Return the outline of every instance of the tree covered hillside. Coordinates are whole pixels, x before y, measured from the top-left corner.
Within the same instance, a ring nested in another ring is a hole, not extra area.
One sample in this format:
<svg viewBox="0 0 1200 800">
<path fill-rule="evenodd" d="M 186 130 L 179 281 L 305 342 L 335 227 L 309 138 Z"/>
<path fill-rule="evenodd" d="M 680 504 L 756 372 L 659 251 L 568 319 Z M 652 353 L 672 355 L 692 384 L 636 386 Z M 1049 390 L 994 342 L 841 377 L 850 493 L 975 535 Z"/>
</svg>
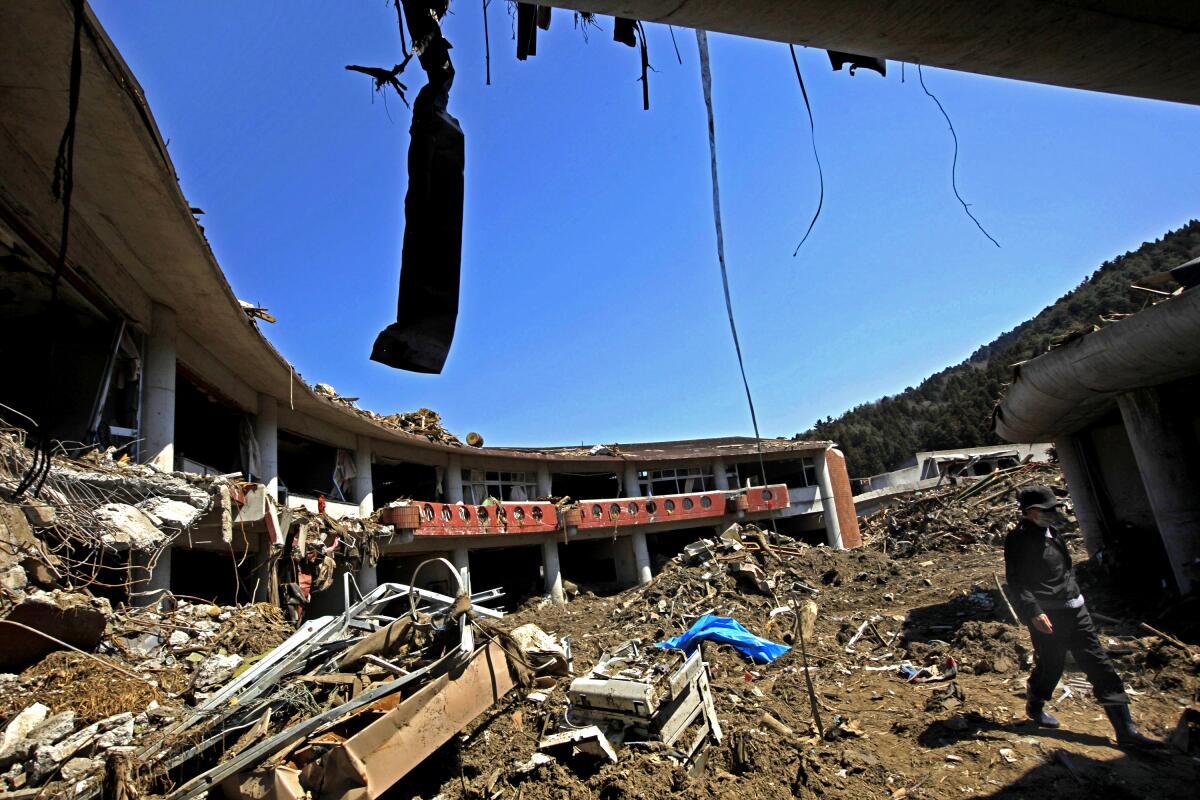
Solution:
<svg viewBox="0 0 1200 800">
<path fill-rule="evenodd" d="M 918 451 L 987 445 L 1000 442 L 992 428 L 991 413 L 1011 375 L 1011 365 L 1045 352 L 1054 338 L 1082 326 L 1100 324 L 1100 315 L 1135 312 L 1148 304 L 1151 296 L 1129 288 L 1130 284 L 1150 274 L 1164 271 L 1200 255 L 1200 221 L 1194 220 L 1179 229 L 1101 265 L 1090 277 L 1034 317 L 978 349 L 965 361 L 934 374 L 916 387 L 851 409 L 835 419 L 818 420 L 811 430 L 798 434 L 798 438 L 837 441 L 847 456 L 850 475 L 863 477 L 894 469 Z"/>
</svg>

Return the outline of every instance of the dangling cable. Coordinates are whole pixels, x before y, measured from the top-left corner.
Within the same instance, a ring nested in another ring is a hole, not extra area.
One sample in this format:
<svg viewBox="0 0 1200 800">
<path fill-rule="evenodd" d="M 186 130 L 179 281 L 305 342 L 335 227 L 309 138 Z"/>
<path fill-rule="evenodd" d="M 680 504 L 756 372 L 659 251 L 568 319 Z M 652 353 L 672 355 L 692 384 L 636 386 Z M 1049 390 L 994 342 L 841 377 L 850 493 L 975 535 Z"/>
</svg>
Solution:
<svg viewBox="0 0 1200 800">
<path fill-rule="evenodd" d="M 818 205 L 806 232 L 793 253 L 794 258 L 811 233 L 820 214 L 823 206 L 824 189 L 823 172 L 819 158 L 815 138 L 815 124 L 809 98 L 802 78 L 794 45 L 789 45 L 792 60 L 810 123 L 810 136 L 814 158 L 818 171 L 820 191 Z"/>
<path fill-rule="evenodd" d="M 84 0 L 72 0 L 74 20 L 71 61 L 69 71 L 68 115 L 55 160 L 52 182 L 52 194 L 61 201 L 63 210 L 59 246 L 54 268 L 49 305 L 45 316 L 49 329 L 47 339 L 49 344 L 48 371 L 51 376 L 56 375 L 55 362 L 57 345 L 59 286 L 65 268 L 68 251 L 74 178 L 74 159 L 76 126 L 82 74 L 81 38 L 84 15 Z M 32 462 L 13 493 L 14 500 L 32 487 L 34 497 L 38 496 L 49 473 L 52 461 L 48 437 L 52 428 L 52 420 L 47 420 L 48 425 L 39 429 L 34 445 Z M 44 413 L 49 414 L 53 392 L 53 377 L 47 382 Z"/>
<path fill-rule="evenodd" d="M 488 7 L 491 0 L 482 0 L 483 27 L 485 48 L 485 72 L 486 76 L 485 85 L 491 86 L 490 73 L 490 46 L 488 28 Z"/>
<path fill-rule="evenodd" d="M 733 311 L 726 263 L 720 205 L 715 130 L 711 85 L 711 73 L 706 32 L 697 28 L 696 35 L 699 53 L 703 94 L 707 116 L 713 198 L 713 211 L 718 257 L 727 314 L 741 376 L 751 416 L 763 486 L 767 485 L 761 438 L 754 403 L 745 368 Z M 777 531 L 773 517 L 771 526 Z"/>
<path fill-rule="evenodd" d="M 918 62 L 917 67 L 920 84 L 926 95 L 932 99 L 947 122 L 953 139 L 954 147 L 954 152 L 952 164 L 952 190 L 966 213 L 984 235 L 999 249 L 999 243 L 986 231 L 978 220 L 971 212 L 969 206 L 962 198 L 957 188 L 956 181 L 956 170 L 958 151 L 958 142 L 956 132 L 949 116 L 936 96 L 927 89 L 923 78 L 922 66 Z"/>
</svg>

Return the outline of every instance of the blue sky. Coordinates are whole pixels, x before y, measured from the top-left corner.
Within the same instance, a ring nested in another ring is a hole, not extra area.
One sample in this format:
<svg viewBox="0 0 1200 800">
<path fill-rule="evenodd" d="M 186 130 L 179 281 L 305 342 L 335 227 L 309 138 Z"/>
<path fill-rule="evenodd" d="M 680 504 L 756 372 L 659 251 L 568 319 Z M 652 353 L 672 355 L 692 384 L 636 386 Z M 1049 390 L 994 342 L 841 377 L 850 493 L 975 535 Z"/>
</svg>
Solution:
<svg viewBox="0 0 1200 800">
<path fill-rule="evenodd" d="M 478 4 L 457 2 L 444 26 L 458 73 L 450 105 L 465 130 L 467 158 L 462 298 L 457 336 L 444 373 L 432 377 L 395 371 L 367 360 L 375 334 L 395 317 L 409 114 L 396 97 L 372 96 L 368 78 L 343 71 L 346 64 L 388 65 L 399 61 L 399 41 L 390 3 L 92 1 L 94 9 L 144 88 L 191 204 L 205 209 L 206 235 L 238 296 L 269 307 L 280 321 L 265 332 L 309 382 L 325 382 L 380 413 L 433 407 L 453 432 L 480 431 L 492 445 L 622 442 L 750 433 L 750 424 L 723 307 L 713 228 L 706 132 L 694 34 L 678 28 L 679 65 L 666 26 L 649 26 L 651 111 L 642 111 L 638 52 L 611 41 L 610 18 L 585 39 L 568 12 L 558 10 L 529 62 L 517 62 L 506 3 L 491 3 L 491 86 L 485 86 L 482 20 Z M 826 189 L 823 215 L 798 258 L 791 255 L 817 203 L 817 178 L 802 104 L 786 45 L 712 34 L 714 97 L 726 244 L 734 305 L 763 435 L 791 435 L 861 402 L 903 390 L 1034 314 L 1105 261 L 1200 215 L 1199 108 L 925 69 L 925 79 L 951 115 L 960 140 L 958 188 L 1002 248 L 993 247 L 963 213 L 950 187 L 951 139 L 943 118 L 916 81 L 915 69 L 890 61 L 888 74 L 833 72 L 823 50 L 799 51 L 814 110 Z M 406 76 L 413 95 L 425 79 L 414 60 Z"/>
</svg>

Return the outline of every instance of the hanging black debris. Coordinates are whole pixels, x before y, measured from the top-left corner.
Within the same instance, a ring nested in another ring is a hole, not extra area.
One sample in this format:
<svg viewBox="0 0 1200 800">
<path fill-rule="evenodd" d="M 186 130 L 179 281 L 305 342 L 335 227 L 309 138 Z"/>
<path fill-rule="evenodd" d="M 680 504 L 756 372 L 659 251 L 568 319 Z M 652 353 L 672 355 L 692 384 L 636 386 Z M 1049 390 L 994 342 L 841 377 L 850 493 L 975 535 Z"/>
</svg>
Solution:
<svg viewBox="0 0 1200 800">
<path fill-rule="evenodd" d="M 537 54 L 537 25 L 539 8 L 536 4 L 518 2 L 517 7 L 517 21 L 516 25 L 517 55 L 517 60 L 526 60 L 529 56 Z"/>
<path fill-rule="evenodd" d="M 853 76 L 858 68 L 864 68 L 878 72 L 881 76 L 886 76 L 886 63 L 885 59 L 862 55 L 853 54 L 830 50 L 828 54 L 833 70 L 840 71 L 844 65 L 849 64 L 849 73 Z"/>
<path fill-rule="evenodd" d="M 409 188 L 405 199 L 405 227 L 396 322 L 381 331 L 374 344 L 371 359 L 395 368 L 425 373 L 441 373 L 454 336 L 459 300 L 464 191 L 464 136 L 458 122 L 446 109 L 454 71 L 449 55 L 450 44 L 442 35 L 439 22 L 447 11 L 448 1 L 403 0 L 404 12 L 416 55 L 429 80 L 414 100 L 408 161 Z"/>
<path fill-rule="evenodd" d="M 637 46 L 636 32 L 637 20 L 618 17 L 614 18 L 613 40 L 631 47 Z"/>
</svg>

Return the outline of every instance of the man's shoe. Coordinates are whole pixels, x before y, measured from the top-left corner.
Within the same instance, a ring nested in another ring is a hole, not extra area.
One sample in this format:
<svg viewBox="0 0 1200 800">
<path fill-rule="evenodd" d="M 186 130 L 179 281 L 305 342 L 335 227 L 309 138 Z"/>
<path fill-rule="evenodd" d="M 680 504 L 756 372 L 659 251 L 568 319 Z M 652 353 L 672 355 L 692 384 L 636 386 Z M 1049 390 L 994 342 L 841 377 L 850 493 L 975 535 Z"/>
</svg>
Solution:
<svg viewBox="0 0 1200 800">
<path fill-rule="evenodd" d="M 1029 718 L 1039 727 L 1054 728 L 1060 728 L 1060 723 L 1056 718 L 1045 710 L 1043 702 L 1031 699 L 1027 701 L 1026 708 L 1026 712 Z"/>
<path fill-rule="evenodd" d="M 1118 746 L 1149 750 L 1163 748 L 1163 743 L 1142 735 L 1137 731 L 1132 719 L 1128 704 L 1104 705 L 1103 707 L 1114 729 Z"/>
</svg>

